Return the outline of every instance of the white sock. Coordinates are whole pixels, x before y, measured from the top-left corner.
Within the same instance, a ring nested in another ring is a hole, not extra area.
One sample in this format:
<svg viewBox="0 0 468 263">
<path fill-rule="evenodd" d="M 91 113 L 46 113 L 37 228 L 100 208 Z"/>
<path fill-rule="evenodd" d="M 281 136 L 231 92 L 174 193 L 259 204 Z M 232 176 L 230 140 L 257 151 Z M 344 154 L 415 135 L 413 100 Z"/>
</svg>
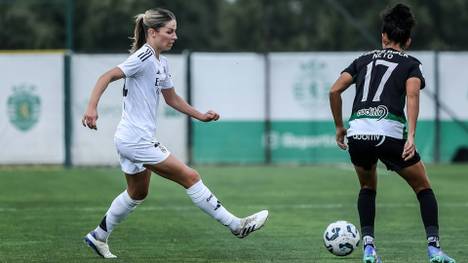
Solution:
<svg viewBox="0 0 468 263">
<path fill-rule="evenodd" d="M 228 227 L 233 231 L 237 231 L 240 227 L 240 219 L 233 215 L 228 211 L 224 207 L 205 185 L 203 184 L 202 179 L 186 190 L 188 195 L 192 200 L 195 205 L 214 218 L 222 224 Z"/>
<path fill-rule="evenodd" d="M 99 240 L 103 241 L 107 241 L 108 238 L 113 229 L 131 213 L 137 206 L 143 202 L 143 200 L 133 200 L 129 195 L 126 190 L 123 192 L 114 199 L 111 205 L 106 214 L 102 220 L 100 225 L 95 229 L 96 236 Z"/>
</svg>

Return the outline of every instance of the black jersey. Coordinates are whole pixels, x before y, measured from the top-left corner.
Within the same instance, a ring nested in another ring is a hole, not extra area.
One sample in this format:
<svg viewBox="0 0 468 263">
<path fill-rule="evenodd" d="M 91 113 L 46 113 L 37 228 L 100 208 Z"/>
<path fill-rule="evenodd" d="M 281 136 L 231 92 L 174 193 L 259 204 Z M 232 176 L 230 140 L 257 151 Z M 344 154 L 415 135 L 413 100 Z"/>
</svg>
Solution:
<svg viewBox="0 0 468 263">
<path fill-rule="evenodd" d="M 397 51 L 393 49 L 385 49 L 381 50 L 375 50 L 364 54 L 352 62 L 343 72 L 347 72 L 353 77 L 353 81 L 356 85 L 356 93 L 353 105 L 352 114 L 349 120 L 350 128 L 348 131 L 348 136 L 355 134 L 376 134 L 385 135 L 401 139 L 405 137 L 405 129 L 406 119 L 404 110 L 406 95 L 406 80 L 412 77 L 418 77 L 421 81 L 421 89 L 425 87 L 425 82 L 421 68 L 421 63 L 415 58 L 403 52 Z"/>
</svg>

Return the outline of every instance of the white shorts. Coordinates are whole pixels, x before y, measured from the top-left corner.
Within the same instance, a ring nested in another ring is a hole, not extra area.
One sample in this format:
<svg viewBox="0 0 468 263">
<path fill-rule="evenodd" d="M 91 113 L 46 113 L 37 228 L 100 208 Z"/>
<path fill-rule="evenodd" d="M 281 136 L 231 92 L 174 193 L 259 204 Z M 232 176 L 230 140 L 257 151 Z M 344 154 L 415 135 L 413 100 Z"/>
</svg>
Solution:
<svg viewBox="0 0 468 263">
<path fill-rule="evenodd" d="M 142 165 L 149 164 L 157 164 L 162 162 L 169 157 L 170 153 L 165 146 L 156 141 L 147 141 L 141 140 L 135 143 L 131 143 L 123 141 L 115 136 L 114 141 L 118 153 L 120 158 L 120 162 L 121 168 L 123 172 L 130 175 L 139 173 L 147 169 Z"/>
</svg>

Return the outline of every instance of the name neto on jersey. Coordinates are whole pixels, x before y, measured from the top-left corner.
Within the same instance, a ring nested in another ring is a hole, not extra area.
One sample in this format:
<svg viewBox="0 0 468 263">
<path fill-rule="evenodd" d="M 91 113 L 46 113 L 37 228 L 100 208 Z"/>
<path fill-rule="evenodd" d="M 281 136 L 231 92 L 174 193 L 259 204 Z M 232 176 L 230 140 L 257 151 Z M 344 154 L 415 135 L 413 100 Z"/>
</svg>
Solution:
<svg viewBox="0 0 468 263">
<path fill-rule="evenodd" d="M 406 139 L 406 119 L 404 110 L 406 95 L 406 80 L 413 77 L 421 79 L 421 89 L 425 88 L 425 81 L 422 72 L 421 63 L 415 58 L 405 53 L 390 49 L 384 49 L 382 50 L 375 50 L 364 54 L 352 62 L 343 72 L 349 73 L 353 78 L 353 82 L 356 86 L 356 95 L 353 103 L 352 114 L 349 120 L 349 128 L 347 132 L 347 136 L 361 135 L 365 134 L 372 135 L 384 135 L 399 139 Z"/>
</svg>

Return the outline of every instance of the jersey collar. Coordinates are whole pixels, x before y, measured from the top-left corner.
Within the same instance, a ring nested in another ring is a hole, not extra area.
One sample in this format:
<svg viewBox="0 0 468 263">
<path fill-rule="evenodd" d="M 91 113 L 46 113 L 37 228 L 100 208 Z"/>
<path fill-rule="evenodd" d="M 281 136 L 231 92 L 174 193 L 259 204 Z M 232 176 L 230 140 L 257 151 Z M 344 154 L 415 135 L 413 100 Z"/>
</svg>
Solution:
<svg viewBox="0 0 468 263">
<path fill-rule="evenodd" d="M 403 49 L 401 50 L 400 51 L 390 47 L 386 47 L 388 48 L 384 48 L 384 50 L 392 50 L 396 52 L 404 53 L 404 50 Z"/>
</svg>

